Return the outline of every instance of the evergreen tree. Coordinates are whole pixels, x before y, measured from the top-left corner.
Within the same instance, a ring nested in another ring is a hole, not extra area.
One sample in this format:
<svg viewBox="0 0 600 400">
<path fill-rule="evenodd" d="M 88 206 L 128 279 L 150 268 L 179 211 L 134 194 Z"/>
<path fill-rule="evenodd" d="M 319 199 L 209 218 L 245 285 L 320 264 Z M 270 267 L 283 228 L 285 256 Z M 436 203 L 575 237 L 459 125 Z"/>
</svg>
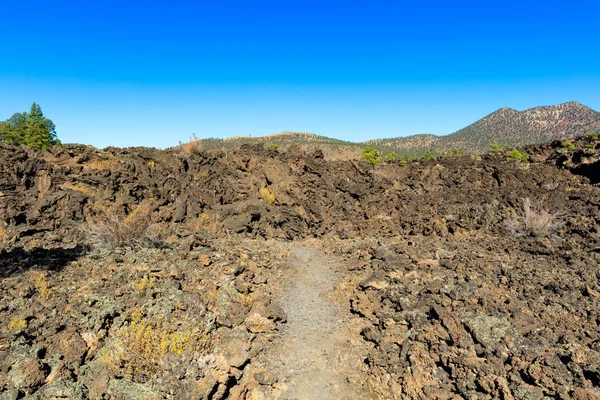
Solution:
<svg viewBox="0 0 600 400">
<path fill-rule="evenodd" d="M 29 113 L 16 113 L 4 122 L 0 122 L 0 141 L 14 145 L 25 145 L 32 148 L 43 150 L 61 142 L 57 138 L 55 128 L 55 124 L 49 119 L 45 117 L 39 105 L 34 102 Z"/>
<path fill-rule="evenodd" d="M 376 149 L 369 146 L 367 146 L 362 150 L 361 155 L 361 160 L 363 160 L 372 165 L 373 167 L 378 164 L 381 160 L 380 152 Z"/>
</svg>

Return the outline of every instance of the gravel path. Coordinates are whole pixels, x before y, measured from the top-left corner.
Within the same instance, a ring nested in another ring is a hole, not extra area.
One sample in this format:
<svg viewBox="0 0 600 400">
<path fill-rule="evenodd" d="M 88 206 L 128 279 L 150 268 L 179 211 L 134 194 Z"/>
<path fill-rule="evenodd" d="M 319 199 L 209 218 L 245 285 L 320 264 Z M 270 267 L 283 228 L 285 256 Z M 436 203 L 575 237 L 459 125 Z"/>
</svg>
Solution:
<svg viewBox="0 0 600 400">
<path fill-rule="evenodd" d="M 360 360 L 345 337 L 343 326 L 350 316 L 344 314 L 344 310 L 335 305 L 324 296 L 333 290 L 337 280 L 336 273 L 332 260 L 315 248 L 304 245 L 291 244 L 289 249 L 293 257 L 289 264 L 295 272 L 282 297 L 281 301 L 288 318 L 288 322 L 275 342 L 272 351 L 267 354 L 265 362 L 282 383 L 281 399 L 295 400 L 300 399 L 322 400 L 333 399 L 364 399 L 369 397 L 349 383 L 352 375 L 360 372 Z"/>
</svg>

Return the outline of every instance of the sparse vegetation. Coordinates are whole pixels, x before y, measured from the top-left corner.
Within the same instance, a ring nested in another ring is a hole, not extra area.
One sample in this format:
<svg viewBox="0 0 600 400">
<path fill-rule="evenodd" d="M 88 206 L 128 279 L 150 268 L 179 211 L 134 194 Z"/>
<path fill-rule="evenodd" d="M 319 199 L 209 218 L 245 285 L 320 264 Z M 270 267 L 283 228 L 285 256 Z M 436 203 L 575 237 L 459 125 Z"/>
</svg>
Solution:
<svg viewBox="0 0 600 400">
<path fill-rule="evenodd" d="M 206 338 L 197 327 L 187 321 L 180 322 L 170 321 L 165 317 L 150 318 L 139 313 L 134 313 L 129 323 L 112 333 L 109 344 L 103 348 L 99 355 L 102 362 L 115 372 L 122 373 L 130 379 L 135 381 L 144 382 L 156 375 L 161 369 L 164 358 L 168 353 L 177 356 L 181 356 L 187 351 L 199 351 L 205 343 Z"/>
<path fill-rule="evenodd" d="M 112 249 L 120 247 L 151 247 L 156 246 L 158 242 L 158 238 L 155 232 L 155 227 L 151 219 L 151 215 L 154 207 L 152 201 L 146 201 L 141 203 L 131 212 L 127 215 L 120 215 L 113 210 L 103 210 L 93 218 L 89 218 L 87 231 L 90 241 L 94 246 Z"/>
<path fill-rule="evenodd" d="M 194 132 L 193 134 L 192 132 L 192 136 L 188 142 L 181 145 L 181 146 L 186 153 L 191 155 L 200 153 L 202 149 L 201 148 L 201 144 L 199 139 Z"/>
<path fill-rule="evenodd" d="M 463 148 L 462 147 L 454 149 L 448 151 L 442 152 L 441 156 L 460 156 L 465 154 L 466 152 L 467 151 Z"/>
<path fill-rule="evenodd" d="M 598 140 L 600 135 L 600 132 L 594 131 L 590 131 L 585 133 L 585 137 L 590 140 Z"/>
<path fill-rule="evenodd" d="M 395 152 L 391 152 L 386 154 L 385 158 L 388 163 L 396 162 L 398 159 L 398 154 Z"/>
<path fill-rule="evenodd" d="M 265 203 L 269 205 L 273 205 L 274 204 L 276 199 L 274 190 L 272 190 L 266 187 L 264 187 L 259 190 L 259 192 Z"/>
<path fill-rule="evenodd" d="M 525 236 L 544 237 L 552 234 L 564 224 L 559 219 L 559 214 L 549 212 L 539 205 L 534 205 L 529 198 L 522 199 L 522 209 L 513 216 L 504 222 L 505 229 L 513 236 Z"/>
<path fill-rule="evenodd" d="M 367 146 L 362 150 L 361 155 L 361 160 L 365 161 L 370 164 L 370 165 L 375 166 L 381 162 L 381 156 L 379 150 L 369 146 Z"/>
<path fill-rule="evenodd" d="M 575 149 L 575 147 L 573 143 L 569 141 L 565 141 L 561 143 L 561 146 L 566 149 L 570 151 L 576 150 Z"/>
<path fill-rule="evenodd" d="M 59 390 L 63 398 L 143 398 L 146 392 L 157 398 L 249 397 L 257 387 L 268 398 L 291 395 L 271 384 L 286 371 L 269 369 L 272 362 L 288 367 L 287 359 L 304 363 L 314 344 L 314 328 L 340 332 L 331 348 L 351 343 L 341 378 L 356 366 L 356 382 L 383 382 L 374 388 L 388 397 L 456 396 L 456 387 L 487 388 L 489 397 L 509 395 L 498 382 L 530 390 L 531 372 L 539 372 L 546 360 L 577 359 L 578 368 L 553 368 L 534 394 L 555 393 L 560 381 L 593 389 L 580 373 L 598 365 L 589 350 L 589 332 L 598 317 L 597 208 L 600 199 L 595 172 L 596 152 L 566 153 L 559 142 L 533 147 L 531 163 L 506 163 L 509 151 L 474 162 L 459 144 L 434 161 L 416 161 L 423 153 L 401 154 L 397 161 L 381 167 L 390 158 L 388 149 L 376 147 L 383 162 L 375 169 L 365 162 L 331 161 L 305 147 L 280 156 L 259 146 L 213 155 L 205 148 L 199 156 L 186 156 L 182 150 L 96 149 L 84 146 L 70 146 L 44 153 L 1 145 L 0 172 L 5 180 L 0 187 L 0 225 L 9 230 L 11 247 L 1 250 L 0 348 L 10 359 L 0 371 L 0 382 L 12 382 L 19 370 L 39 376 L 35 392 L 19 388 L 22 397 L 45 398 Z M 116 227 L 105 228 L 102 247 L 135 247 L 163 231 L 166 245 L 156 249 L 86 250 L 89 242 L 71 229 L 73 221 L 104 222 L 109 214 L 117 219 Z M 524 353 L 518 349 L 531 326 L 546 326 Z M 506 370 L 478 368 L 483 364 L 500 365 L 515 351 L 524 356 Z M 421 363 L 388 351 L 394 341 L 415 352 Z M 439 368 L 458 372 L 437 374 L 434 384 L 423 391 L 423 376 Z M 115 163 L 115 171 L 94 170 L 85 166 L 95 159 Z M 468 353 L 476 341 L 478 349 L 493 349 L 474 360 Z M 339 321 L 355 320 L 357 329 L 339 331 Z M 573 142 L 578 149 L 599 143 L 580 138 Z M 363 370 L 364 360 L 375 361 L 379 367 Z M 551 200 L 542 207 L 533 206 L 539 198 Z M 129 231 L 141 233 L 131 246 Z M 528 196 L 534 201 L 522 207 L 520 199 Z M 415 366 L 414 374 L 396 374 Z M 559 345 L 566 336 L 570 348 Z"/>
<path fill-rule="evenodd" d="M 10 332 L 16 332 L 24 330 L 27 328 L 27 322 L 24 318 L 23 316 L 17 317 L 15 317 L 11 316 L 7 325 L 7 330 Z"/>
<path fill-rule="evenodd" d="M 206 213 L 202 213 L 202 214 L 192 220 L 188 225 L 192 231 L 197 232 L 202 232 L 210 234 L 215 234 L 219 233 L 219 214 L 215 213 L 210 215 Z"/>
<path fill-rule="evenodd" d="M 119 164 L 117 160 L 113 158 L 107 158 L 105 159 L 94 159 L 89 162 L 84 166 L 93 170 L 108 170 L 112 171 L 118 168 Z"/>
<path fill-rule="evenodd" d="M 495 140 L 491 143 L 491 144 L 489 152 L 491 156 L 497 156 L 501 154 L 502 153 L 502 149 L 499 143 Z"/>
<path fill-rule="evenodd" d="M 24 145 L 34 149 L 43 150 L 61 143 L 57 138 L 54 122 L 44 116 L 40 106 L 34 102 L 29 112 L 17 113 L 13 114 L 10 118 L 3 122 L 0 122 L 0 140 L 9 144 L 16 145 Z"/>
<path fill-rule="evenodd" d="M 155 281 L 152 277 L 145 276 L 144 277 L 136 281 L 133 286 L 136 292 L 142 296 L 144 296 L 151 290 L 155 287 Z"/>
<path fill-rule="evenodd" d="M 31 272 L 29 276 L 29 281 L 34 287 L 39 296 L 45 299 L 48 299 L 52 293 L 47 276 L 46 272 Z"/>
<path fill-rule="evenodd" d="M 506 159 L 509 161 L 526 162 L 529 160 L 529 156 L 526 152 L 522 152 L 517 149 L 518 148 L 513 148 L 508 154 Z"/>
<path fill-rule="evenodd" d="M 420 160 L 435 160 L 436 158 L 435 154 L 429 151 L 428 151 L 421 155 Z"/>
</svg>

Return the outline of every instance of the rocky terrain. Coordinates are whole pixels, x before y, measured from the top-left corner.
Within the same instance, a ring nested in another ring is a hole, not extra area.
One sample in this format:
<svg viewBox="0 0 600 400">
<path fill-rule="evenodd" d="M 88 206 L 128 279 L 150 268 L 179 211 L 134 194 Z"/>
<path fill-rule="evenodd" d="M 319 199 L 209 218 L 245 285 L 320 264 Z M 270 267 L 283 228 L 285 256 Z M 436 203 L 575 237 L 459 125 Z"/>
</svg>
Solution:
<svg viewBox="0 0 600 400">
<path fill-rule="evenodd" d="M 328 161 L 321 151 L 306 152 L 296 146 L 280 152 L 252 143 L 227 152 L 203 151 L 196 147 L 163 151 L 141 148 L 99 150 L 72 145 L 39 152 L 0 144 L 0 399 L 299 399 L 303 398 L 528 399 L 599 399 L 600 389 L 600 140 L 589 137 L 526 147 L 530 161 L 513 161 L 508 153 L 445 156 L 434 159 L 371 166 L 357 161 Z"/>
<path fill-rule="evenodd" d="M 600 130 L 600 113 L 576 102 L 570 102 L 558 105 L 537 107 L 522 111 L 506 108 L 499 109 L 468 126 L 448 135 L 421 134 L 403 137 L 370 140 L 363 143 L 350 142 L 307 133 L 288 132 L 262 137 L 239 137 L 227 139 L 203 139 L 198 142 L 205 150 L 229 150 L 245 144 L 261 143 L 285 149 L 292 145 L 296 145 L 310 153 L 320 148 L 327 160 L 359 159 L 362 148 L 367 145 L 375 147 L 385 154 L 394 152 L 401 156 L 418 157 L 427 152 L 438 154 L 458 149 L 480 153 L 488 151 L 492 142 L 497 141 L 503 146 L 518 146 L 547 143 L 553 140 L 565 140 L 582 135 L 586 132 Z"/>
</svg>

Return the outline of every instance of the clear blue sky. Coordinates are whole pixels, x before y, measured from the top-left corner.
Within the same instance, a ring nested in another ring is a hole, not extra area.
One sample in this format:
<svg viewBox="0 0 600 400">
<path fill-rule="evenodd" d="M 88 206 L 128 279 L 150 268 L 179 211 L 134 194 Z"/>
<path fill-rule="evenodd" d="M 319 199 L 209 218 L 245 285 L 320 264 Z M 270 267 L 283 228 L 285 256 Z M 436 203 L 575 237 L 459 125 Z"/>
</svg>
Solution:
<svg viewBox="0 0 600 400">
<path fill-rule="evenodd" d="M 502 106 L 520 109 L 575 100 L 600 111 L 600 4 L 596 1 L 539 1 L 469 2 L 295 1 L 139 1 L 3 0 L 0 28 L 0 119 L 6 119 L 15 112 L 28 110 L 33 100 L 40 104 L 45 114 L 55 122 L 61 141 L 92 144 L 99 147 L 139 145 L 169 147 L 187 139 L 194 132 L 200 137 L 258 136 L 287 130 L 311 132 L 354 141 L 419 133 L 450 134 Z"/>
</svg>

